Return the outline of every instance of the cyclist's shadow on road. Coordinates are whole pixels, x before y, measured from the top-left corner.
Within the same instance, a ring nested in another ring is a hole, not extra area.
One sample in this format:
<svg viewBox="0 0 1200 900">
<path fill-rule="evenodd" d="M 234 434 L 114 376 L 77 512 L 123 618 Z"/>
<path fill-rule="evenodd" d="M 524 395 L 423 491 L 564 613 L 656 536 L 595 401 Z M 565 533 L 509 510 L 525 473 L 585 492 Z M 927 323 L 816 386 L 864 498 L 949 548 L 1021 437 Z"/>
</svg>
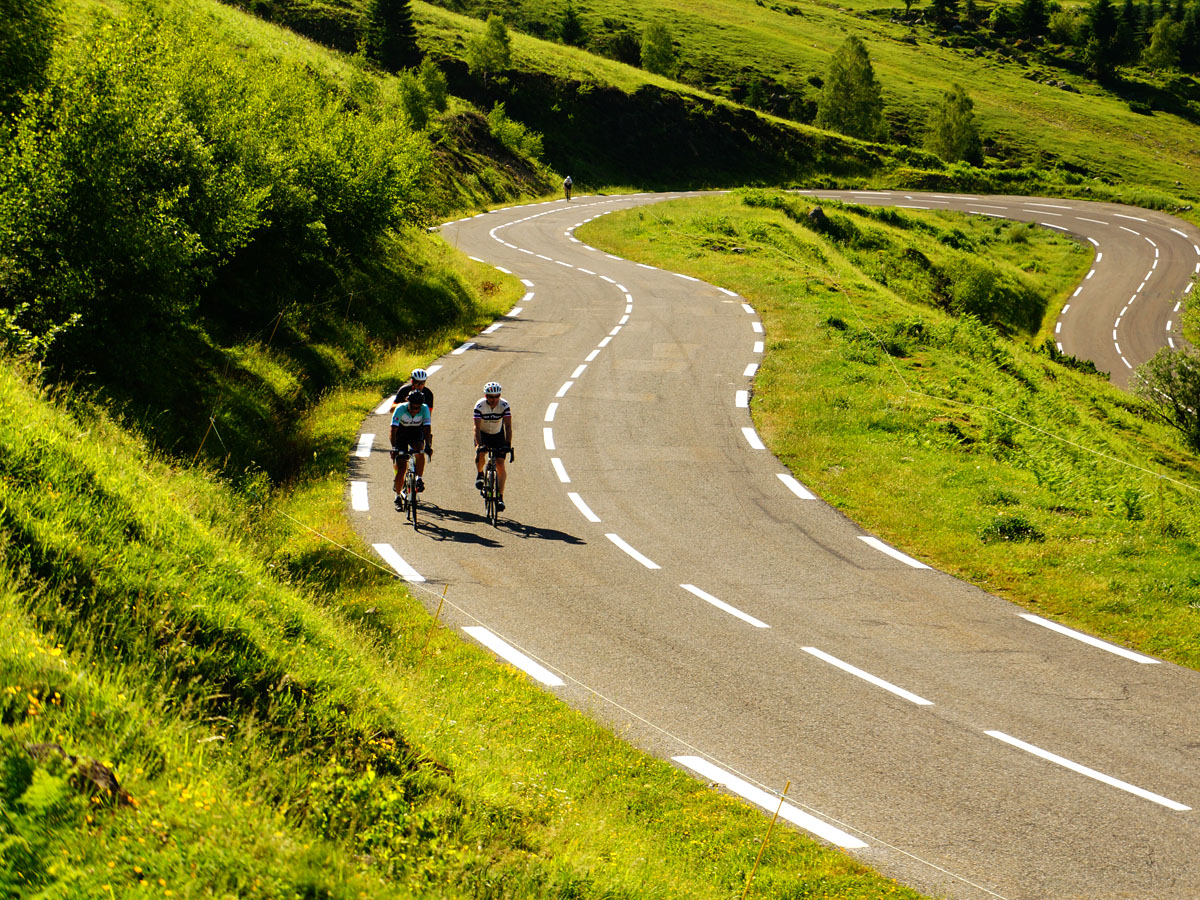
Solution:
<svg viewBox="0 0 1200 900">
<path fill-rule="evenodd" d="M 425 516 L 420 524 L 420 530 L 439 540 L 494 547 L 502 546 L 500 541 L 475 531 L 458 530 L 441 523 L 454 522 L 489 528 L 486 518 L 483 514 L 439 507 L 435 504 L 427 503 L 422 506 Z M 543 528 L 502 518 L 497 522 L 496 531 L 525 539 L 534 539 L 556 541 L 574 545 L 582 545 L 587 542 L 574 535 L 553 529 Z"/>
</svg>

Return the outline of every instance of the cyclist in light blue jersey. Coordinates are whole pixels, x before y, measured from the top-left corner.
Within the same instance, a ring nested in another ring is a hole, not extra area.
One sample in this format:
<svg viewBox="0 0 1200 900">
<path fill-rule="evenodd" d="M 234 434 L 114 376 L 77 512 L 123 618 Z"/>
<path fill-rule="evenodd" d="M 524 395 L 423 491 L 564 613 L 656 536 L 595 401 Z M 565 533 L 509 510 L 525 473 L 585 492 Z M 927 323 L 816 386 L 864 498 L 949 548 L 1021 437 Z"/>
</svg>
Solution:
<svg viewBox="0 0 1200 900">
<path fill-rule="evenodd" d="M 427 456 L 432 457 L 432 446 L 431 413 L 422 392 L 413 390 L 408 393 L 405 403 L 396 407 L 391 420 L 390 437 L 395 474 L 394 485 L 396 510 L 402 509 L 401 497 L 408 464 L 406 452 L 412 450 L 416 477 L 416 487 L 418 492 L 424 491 L 423 473 Z"/>
</svg>

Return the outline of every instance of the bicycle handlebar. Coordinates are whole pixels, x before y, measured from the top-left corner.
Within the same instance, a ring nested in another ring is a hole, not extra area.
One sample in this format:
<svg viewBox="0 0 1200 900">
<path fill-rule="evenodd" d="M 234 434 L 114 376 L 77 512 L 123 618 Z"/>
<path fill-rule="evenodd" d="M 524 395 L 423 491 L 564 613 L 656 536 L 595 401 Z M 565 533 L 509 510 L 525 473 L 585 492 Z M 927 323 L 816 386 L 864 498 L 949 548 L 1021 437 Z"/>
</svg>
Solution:
<svg viewBox="0 0 1200 900">
<path fill-rule="evenodd" d="M 515 461 L 513 448 L 509 446 L 498 448 L 491 447 L 477 446 L 474 451 L 473 456 L 477 456 L 480 453 L 487 452 L 490 457 L 494 458 L 498 457 L 502 458 L 507 455 L 510 461 Z"/>
</svg>

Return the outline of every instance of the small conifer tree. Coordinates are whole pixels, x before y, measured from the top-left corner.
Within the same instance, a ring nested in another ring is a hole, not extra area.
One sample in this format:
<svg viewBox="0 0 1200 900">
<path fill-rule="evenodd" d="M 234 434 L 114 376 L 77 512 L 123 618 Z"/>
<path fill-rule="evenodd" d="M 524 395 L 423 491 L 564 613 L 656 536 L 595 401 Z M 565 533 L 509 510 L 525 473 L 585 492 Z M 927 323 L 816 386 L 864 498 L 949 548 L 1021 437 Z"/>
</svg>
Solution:
<svg viewBox="0 0 1200 900">
<path fill-rule="evenodd" d="M 367 10 L 367 20 L 365 48 L 368 57 L 383 68 L 393 72 L 416 66 L 421 62 L 421 53 L 417 44 L 415 27 L 409 0 L 370 0 Z"/>
<path fill-rule="evenodd" d="M 586 32 L 581 18 L 573 2 L 568 1 L 560 27 L 560 33 L 563 43 L 571 46 L 582 47 L 586 42 Z"/>
</svg>

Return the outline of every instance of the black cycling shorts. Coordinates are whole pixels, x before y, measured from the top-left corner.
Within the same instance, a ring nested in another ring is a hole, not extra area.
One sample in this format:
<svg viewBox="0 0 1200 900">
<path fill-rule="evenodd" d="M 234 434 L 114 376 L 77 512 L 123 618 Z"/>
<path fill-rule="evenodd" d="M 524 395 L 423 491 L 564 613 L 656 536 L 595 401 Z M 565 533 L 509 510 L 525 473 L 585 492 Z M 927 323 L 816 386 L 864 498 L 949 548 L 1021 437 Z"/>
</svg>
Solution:
<svg viewBox="0 0 1200 900">
<path fill-rule="evenodd" d="M 423 452 L 425 440 L 424 426 L 398 426 L 396 449 L 405 450 L 410 450 L 414 452 Z"/>
<path fill-rule="evenodd" d="M 494 434 L 480 431 L 479 436 L 479 450 L 481 451 L 487 448 L 493 448 L 500 449 L 508 446 L 505 440 L 504 431 L 500 430 Z"/>
</svg>

